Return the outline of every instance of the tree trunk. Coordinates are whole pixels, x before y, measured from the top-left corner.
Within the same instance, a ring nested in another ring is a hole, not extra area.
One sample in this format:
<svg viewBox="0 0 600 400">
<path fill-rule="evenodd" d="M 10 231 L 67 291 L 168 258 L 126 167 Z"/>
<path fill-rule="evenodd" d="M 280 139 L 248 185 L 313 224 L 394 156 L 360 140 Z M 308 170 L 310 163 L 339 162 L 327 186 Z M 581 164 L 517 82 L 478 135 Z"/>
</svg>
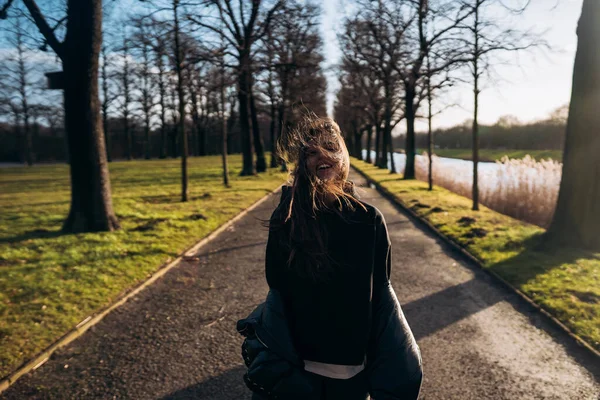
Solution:
<svg viewBox="0 0 600 400">
<path fill-rule="evenodd" d="M 597 22 L 600 18 L 600 3 L 594 0 L 584 0 L 581 15 L 577 29 L 578 43 L 574 66 L 572 91 L 564 150 L 562 177 L 556 210 L 551 224 L 546 234 L 546 242 L 588 248 L 595 251 L 600 251 L 600 156 L 600 136 L 599 132 L 600 122 L 600 52 L 600 26 Z"/>
<path fill-rule="evenodd" d="M 220 95 L 221 117 L 221 125 L 222 130 L 221 135 L 222 135 L 221 139 L 222 143 L 221 147 L 222 159 L 223 179 L 223 183 L 225 187 L 229 187 L 229 176 L 227 156 L 228 145 L 227 134 L 227 121 L 225 115 L 225 75 L 224 54 L 221 58 L 220 69 L 221 80 Z"/>
<path fill-rule="evenodd" d="M 162 160 L 167 157 L 167 143 L 166 120 L 166 91 L 164 73 L 164 66 L 163 62 L 162 55 L 158 54 L 157 57 L 158 77 L 159 95 L 159 101 L 161 109 L 160 116 L 160 122 L 161 120 L 160 129 L 160 151 L 159 156 Z"/>
<path fill-rule="evenodd" d="M 432 105 L 431 84 L 430 80 L 431 76 L 429 73 L 430 69 L 430 61 L 428 56 L 427 63 L 428 72 L 427 81 L 427 90 L 428 112 L 428 190 L 431 191 L 433 190 L 433 170 L 433 158 L 432 160 L 433 152 L 433 147 L 432 124 Z"/>
<path fill-rule="evenodd" d="M 150 118 L 149 113 L 146 113 L 145 116 L 144 133 L 145 155 L 145 159 L 147 160 L 151 159 L 151 155 L 150 136 Z"/>
<path fill-rule="evenodd" d="M 175 38 L 175 55 L 177 79 L 177 88 L 179 112 L 179 119 L 177 136 L 181 138 L 181 201 L 185 203 L 188 199 L 188 178 L 187 167 L 188 145 L 188 139 L 185 130 L 185 100 L 183 84 L 183 76 L 182 72 L 183 66 L 183 56 L 179 40 L 179 29 L 178 8 L 179 0 L 173 0 L 173 11 L 175 30 L 174 34 Z"/>
<path fill-rule="evenodd" d="M 392 93 L 386 85 L 385 92 L 384 119 L 384 126 L 382 134 L 382 140 L 381 155 L 379 161 L 379 167 L 388 169 L 388 147 L 391 135 L 391 128 L 392 106 L 392 98 L 391 100 Z"/>
<path fill-rule="evenodd" d="M 99 52 L 102 39 L 102 0 L 87 1 L 68 0 L 67 34 L 64 44 L 63 70 L 67 78 L 64 92 L 65 106 L 65 121 L 70 159 L 71 197 L 70 211 L 62 229 L 67 232 L 111 231 L 120 227 L 113 210 L 109 175 L 104 144 L 104 137 L 100 121 L 98 89 L 98 70 Z"/>
<path fill-rule="evenodd" d="M 171 123 L 169 135 L 170 141 L 170 151 L 172 159 L 178 157 L 177 143 L 178 137 L 178 120 L 177 116 L 178 108 L 176 105 L 177 89 L 173 90 L 174 89 L 171 85 L 170 90 L 170 108 L 172 112 L 171 119 Z"/>
<path fill-rule="evenodd" d="M 28 116 L 29 110 L 24 111 L 24 129 L 25 151 L 25 160 L 28 166 L 32 166 L 34 157 L 33 156 L 33 147 L 32 134 L 29 122 L 29 114 Z"/>
<path fill-rule="evenodd" d="M 253 138 L 256 156 L 256 171 L 260 173 L 261 172 L 265 172 L 267 168 L 266 164 L 266 160 L 264 152 L 264 146 L 257 117 L 257 113 L 254 96 L 251 88 L 250 93 L 250 107 L 252 126 Z"/>
<path fill-rule="evenodd" d="M 24 65 L 24 61 L 20 55 L 20 62 L 22 70 L 20 73 L 21 82 L 20 83 L 21 101 L 21 105 L 23 116 L 23 140 L 24 146 L 23 150 L 24 154 L 24 159 L 28 166 L 33 166 L 33 153 L 32 134 L 30 124 L 30 111 L 27 99 L 27 84 Z"/>
<path fill-rule="evenodd" d="M 196 156 L 200 155 L 199 148 L 199 140 L 200 134 L 199 130 L 200 124 L 200 119 L 198 109 L 198 99 L 197 92 L 194 86 L 193 82 L 192 77 L 188 75 L 189 79 L 188 83 L 189 87 L 190 98 L 192 106 L 191 113 L 193 126 L 192 135 L 191 151 L 192 155 Z"/>
<path fill-rule="evenodd" d="M 474 31 L 475 33 L 473 66 L 472 64 L 474 81 L 474 113 L 472 133 L 472 151 L 473 173 L 472 196 L 472 210 L 479 211 L 478 169 L 479 156 L 478 111 L 479 81 L 479 39 L 479 5 L 477 5 L 475 9 Z"/>
<path fill-rule="evenodd" d="M 405 150 L 406 161 L 405 162 L 404 179 L 415 179 L 415 125 L 414 127 L 415 119 L 414 99 L 416 95 L 415 88 L 411 85 L 407 85 L 405 96 L 405 102 L 406 111 L 405 115 L 407 124 L 407 128 Z"/>
<path fill-rule="evenodd" d="M 478 97 L 479 93 L 478 88 L 478 76 L 476 75 L 474 82 L 474 115 L 472 133 L 472 143 L 473 149 L 472 148 L 473 175 L 472 196 L 473 204 L 471 209 L 475 211 L 479 210 L 479 201 L 478 178 L 479 147 L 478 120 Z"/>
<path fill-rule="evenodd" d="M 144 116 L 144 147 L 145 159 L 151 159 L 150 127 L 150 123 L 152 111 L 153 96 L 150 92 L 151 88 L 150 64 L 148 46 L 144 38 L 142 41 L 142 76 L 142 105 Z"/>
<path fill-rule="evenodd" d="M 382 165 L 381 164 L 381 128 L 378 124 L 375 130 L 375 159 L 374 164 L 378 166 Z"/>
<path fill-rule="evenodd" d="M 354 157 L 356 157 L 354 139 L 358 130 L 356 121 L 354 119 L 351 123 L 352 128 L 350 132 L 344 131 L 342 135 L 343 139 L 348 150 L 349 156 Z"/>
<path fill-rule="evenodd" d="M 381 128 L 379 123 L 376 124 L 375 135 L 375 159 L 374 164 L 377 166 L 381 167 Z"/>
<path fill-rule="evenodd" d="M 355 145 L 354 151 L 356 155 L 356 159 L 363 160 L 362 151 L 362 131 L 358 131 L 355 133 L 354 142 L 354 147 Z M 370 129 L 370 127 L 367 131 L 367 133 Z"/>
<path fill-rule="evenodd" d="M 282 136 L 286 134 L 286 116 L 285 97 L 280 104 L 279 107 L 279 132 L 279 138 L 284 137 Z M 285 161 L 280 159 L 281 165 L 281 171 L 283 172 L 287 171 L 287 166 L 285 162 Z"/>
<path fill-rule="evenodd" d="M 393 151 L 392 130 L 393 129 L 389 129 L 388 132 L 389 137 L 388 138 L 389 159 L 390 167 L 390 172 L 395 174 L 396 172 L 397 174 L 396 166 L 394 161 L 393 152 Z"/>
<path fill-rule="evenodd" d="M 271 149 L 271 153 L 270 168 L 274 168 L 278 166 L 277 153 L 277 138 L 275 137 L 276 133 L 276 105 L 272 100 L 270 110 L 270 131 Z"/>
<path fill-rule="evenodd" d="M 242 148 L 243 166 L 240 175 L 242 176 L 253 175 L 256 173 L 253 161 L 253 146 L 249 123 L 249 117 L 248 106 L 249 102 L 248 95 L 248 67 L 242 64 L 240 73 L 238 79 L 238 99 L 239 103 L 240 125 L 241 144 Z"/>
<path fill-rule="evenodd" d="M 281 138 L 287 133 L 287 123 L 288 99 L 289 95 L 288 91 L 289 83 L 289 68 L 285 66 L 281 80 L 281 102 L 279 106 L 279 132 L 278 137 Z M 287 172 L 287 166 L 285 160 L 280 158 L 281 168 L 280 167 L 281 172 Z"/>
<path fill-rule="evenodd" d="M 372 163 L 371 148 L 372 141 L 373 129 L 371 129 L 367 131 L 366 150 L 366 162 L 368 163 Z M 376 127 L 378 127 L 378 124 L 376 124 Z"/>
<path fill-rule="evenodd" d="M 123 50 L 124 54 L 124 61 L 122 74 L 123 96 L 123 115 L 124 133 L 126 140 L 126 157 L 129 161 L 133 159 L 133 142 L 132 133 L 129 124 L 129 105 L 131 101 L 130 85 L 129 56 L 128 42 L 126 38 L 124 38 Z"/>
</svg>

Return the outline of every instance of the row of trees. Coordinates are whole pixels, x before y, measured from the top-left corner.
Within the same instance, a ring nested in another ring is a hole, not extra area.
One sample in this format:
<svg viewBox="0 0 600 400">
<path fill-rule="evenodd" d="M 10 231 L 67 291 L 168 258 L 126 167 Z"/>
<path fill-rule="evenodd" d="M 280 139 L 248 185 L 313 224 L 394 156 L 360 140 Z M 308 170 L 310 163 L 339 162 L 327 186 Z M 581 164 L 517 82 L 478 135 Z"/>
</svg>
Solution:
<svg viewBox="0 0 600 400">
<path fill-rule="evenodd" d="M 342 47 L 347 50 L 342 61 L 342 86 L 335 103 L 335 115 L 342 125 L 354 155 L 360 157 L 364 142 L 367 149 L 375 148 L 375 160 L 367 153 L 367 160 L 383 168 L 388 164 L 388 153 L 392 152 L 391 129 L 404 120 L 406 124 L 405 152 L 406 156 L 405 179 L 413 179 L 416 136 L 414 124 L 416 118 L 426 118 L 428 122 L 428 139 L 429 155 L 433 153 L 432 120 L 436 113 L 448 106 L 440 100 L 440 95 L 457 83 L 470 84 L 473 91 L 473 119 L 470 127 L 474 174 L 472 193 L 473 210 L 478 210 L 479 97 L 485 80 L 496 64 L 502 62 L 505 54 L 547 45 L 543 40 L 529 32 L 507 27 L 502 14 L 520 14 L 529 3 L 491 0 L 389 0 L 385 1 L 359 1 L 358 11 L 346 21 L 344 31 L 340 36 Z M 600 18 L 600 3 L 594 0 L 584 0 L 582 14 L 578 28 L 578 45 L 573 77 L 573 88 L 564 143 L 563 172 L 557 207 L 553 221 L 545 236 L 544 243 L 550 248 L 565 244 L 600 249 L 600 160 L 596 155 L 600 148 L 598 130 L 600 114 L 596 111 L 600 100 L 600 57 L 598 37 L 600 30 L 595 22 Z M 430 156 L 429 188 L 432 189 Z M 396 169 L 392 161 L 392 173 Z"/>
<path fill-rule="evenodd" d="M 473 196 L 473 210 L 479 209 L 477 175 L 478 153 L 478 102 L 483 77 L 490 71 L 499 53 L 513 52 L 544 44 L 535 35 L 496 24 L 498 12 L 519 13 L 523 11 L 516 0 L 513 5 L 495 0 L 413 0 L 366 1 L 359 1 L 358 11 L 345 21 L 344 32 L 339 36 L 342 47 L 348 50 L 342 61 L 342 86 L 335 107 L 335 116 L 343 123 L 356 156 L 366 134 L 366 147 L 375 149 L 374 161 L 367 153 L 367 160 L 381 167 L 388 167 L 388 156 L 393 150 L 391 131 L 403 121 L 406 125 L 405 151 L 406 155 L 405 179 L 414 179 L 416 143 L 415 119 L 428 118 L 430 155 L 433 147 L 431 124 L 434 116 L 449 105 L 439 101 L 440 95 L 459 82 L 467 82 L 472 86 L 474 107 L 472 131 L 474 169 Z M 396 172 L 396 167 L 392 161 L 392 172 Z"/>
<path fill-rule="evenodd" d="M 34 0 L 6 0 L 0 7 L 0 17 L 14 22 L 24 17 L 36 26 L 41 36 L 41 48 L 51 48 L 60 61 L 62 72 L 50 75 L 50 87 L 63 89 L 64 119 L 72 187 L 71 210 L 62 230 L 73 232 L 111 230 L 120 227 L 112 209 L 107 161 L 111 158 L 111 135 L 103 134 L 120 122 L 119 137 L 124 138 L 126 159 L 133 158 L 132 124 L 143 130 L 144 157 L 151 157 L 151 135 L 160 137 L 159 156 L 166 156 L 169 141 L 172 155 L 180 154 L 182 162 L 182 202 L 187 200 L 187 155 L 206 155 L 208 131 L 219 133 L 223 158 L 224 183 L 228 184 L 227 161 L 228 132 L 234 124 L 238 126 L 243 160 L 242 176 L 265 171 L 267 167 L 260 117 L 269 127 L 269 141 L 272 146 L 284 129 L 295 123 L 304 107 L 325 114 L 325 79 L 321 70 L 322 42 L 318 32 L 319 7 L 311 2 L 289 0 L 236 2 L 229 0 L 192 1 L 176 0 L 140 1 L 120 24 L 129 27 L 109 36 L 111 24 L 102 26 L 103 16 L 110 10 L 103 9 L 101 0 L 67 0 L 65 10 L 41 10 Z M 28 110 L 18 105 L 19 118 L 14 121 L 14 128 L 22 129 Z M 9 90 L 8 102 L 29 97 Z M 124 15 L 118 1 L 108 4 Z M 277 167 L 278 159 L 274 153 L 269 165 Z"/>
</svg>

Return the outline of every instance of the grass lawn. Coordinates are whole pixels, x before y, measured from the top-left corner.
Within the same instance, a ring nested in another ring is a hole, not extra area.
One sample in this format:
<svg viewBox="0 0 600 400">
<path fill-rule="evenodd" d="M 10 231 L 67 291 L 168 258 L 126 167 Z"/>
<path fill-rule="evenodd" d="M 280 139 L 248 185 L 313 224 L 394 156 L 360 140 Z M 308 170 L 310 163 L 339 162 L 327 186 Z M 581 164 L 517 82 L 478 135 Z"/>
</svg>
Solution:
<svg viewBox="0 0 600 400">
<path fill-rule="evenodd" d="M 592 253 L 580 250 L 567 249 L 543 250 L 539 247 L 544 230 L 540 228 L 498 213 L 482 206 L 479 212 L 471 211 L 472 201 L 435 185 L 434 190 L 430 192 L 425 182 L 415 180 L 405 181 L 398 175 L 391 175 L 389 171 L 352 158 L 352 164 L 387 189 L 402 203 L 430 222 L 445 235 L 452 239 L 481 261 L 485 268 L 492 270 L 547 310 L 596 349 L 600 351 L 600 253 Z"/>
<path fill-rule="evenodd" d="M 223 188 L 219 156 L 189 158 L 189 202 L 180 203 L 180 160 L 167 160 L 116 162 L 110 164 L 114 209 L 123 228 L 118 232 L 62 235 L 59 231 L 68 212 L 70 194 L 68 165 L 56 165 L 0 169 L 0 327 L 0 376 L 4 376 L 42 350 L 90 314 L 109 304 L 125 290 L 144 280 L 165 262 L 173 258 L 247 207 L 284 182 L 285 175 L 277 169 L 252 177 L 240 177 L 241 155 L 230 156 L 231 188 Z"/>
<path fill-rule="evenodd" d="M 485 149 L 480 149 L 479 153 L 480 161 L 487 162 L 493 162 L 500 159 L 505 155 L 512 159 L 523 159 L 527 154 L 538 161 L 544 159 L 552 159 L 561 162 L 563 153 L 562 150 L 507 150 Z M 435 154 L 440 157 L 455 158 L 466 160 L 472 160 L 472 149 L 435 149 Z M 425 149 L 417 149 L 417 154 L 421 154 L 427 150 Z"/>
</svg>

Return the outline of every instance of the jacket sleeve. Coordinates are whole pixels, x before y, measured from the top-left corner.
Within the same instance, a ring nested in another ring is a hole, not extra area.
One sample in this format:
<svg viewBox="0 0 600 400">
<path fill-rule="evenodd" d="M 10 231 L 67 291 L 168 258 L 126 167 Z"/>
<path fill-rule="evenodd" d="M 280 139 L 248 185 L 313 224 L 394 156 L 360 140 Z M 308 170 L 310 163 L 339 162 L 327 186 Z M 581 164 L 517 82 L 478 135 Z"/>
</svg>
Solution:
<svg viewBox="0 0 600 400">
<path fill-rule="evenodd" d="M 284 185 L 279 204 L 270 217 L 269 232 L 266 248 L 265 261 L 265 272 L 267 283 L 271 289 L 280 289 L 282 270 L 287 262 L 287 254 L 280 244 L 280 237 L 283 233 L 283 230 L 279 229 L 273 229 L 273 221 L 281 212 L 282 205 L 290 195 L 290 188 Z"/>
<path fill-rule="evenodd" d="M 276 235 L 278 234 L 270 229 L 266 247 L 265 262 L 265 272 L 266 278 L 269 288 L 274 289 L 280 288 L 279 284 L 280 280 L 281 265 L 282 259 L 281 254 Z"/>
<path fill-rule="evenodd" d="M 282 289 L 280 284 L 283 270 L 287 262 L 288 252 L 284 249 L 280 243 L 280 239 L 279 235 L 284 235 L 283 230 L 273 230 L 271 226 L 269 226 L 269 237 L 267 240 L 267 244 L 265 254 L 265 275 L 270 289 Z M 277 211 L 276 209 L 271 217 L 272 222 L 273 217 Z"/>
<path fill-rule="evenodd" d="M 376 400 L 417 400 L 419 393 L 423 375 L 420 351 L 413 334 L 403 313 L 399 302 L 390 281 L 391 273 L 391 244 L 385 220 L 379 211 L 376 217 L 375 262 L 373 274 L 373 300 L 371 338 L 370 348 L 367 358 L 369 389 L 372 398 Z"/>
<path fill-rule="evenodd" d="M 373 288 L 374 296 L 376 296 L 387 283 L 391 276 L 392 251 L 391 244 L 385 220 L 382 214 L 377 209 L 375 219 L 375 247 L 373 273 Z"/>
</svg>

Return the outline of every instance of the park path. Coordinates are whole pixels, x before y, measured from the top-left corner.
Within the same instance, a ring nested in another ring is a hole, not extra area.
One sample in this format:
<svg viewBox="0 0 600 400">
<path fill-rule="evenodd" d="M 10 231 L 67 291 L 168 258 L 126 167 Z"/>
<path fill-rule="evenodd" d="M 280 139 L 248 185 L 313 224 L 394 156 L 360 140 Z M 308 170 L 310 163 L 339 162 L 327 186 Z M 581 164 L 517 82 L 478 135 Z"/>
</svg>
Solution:
<svg viewBox="0 0 600 400">
<path fill-rule="evenodd" d="M 264 274 L 264 249 L 268 232 L 260 224 L 260 219 L 268 219 L 279 198 L 275 194 L 200 250 L 196 257 L 183 262 L 150 287 L 112 313 L 78 340 L 56 354 L 43 366 L 20 380 L 0 397 L 8 399 L 46 398 L 75 399 L 251 399 L 241 379 L 244 370 L 240 353 L 241 337 L 235 332 L 235 323 L 263 300 L 267 290 Z M 364 188 L 362 198 L 381 210 L 388 224 L 393 250 L 393 284 L 422 351 L 425 375 L 421 398 L 434 400 L 533 399 L 598 400 L 600 392 L 600 365 L 530 307 L 479 270 L 471 268 L 441 242 L 421 230 L 373 189 Z M 353 171 L 351 178 L 360 185 L 366 182 Z"/>
</svg>

